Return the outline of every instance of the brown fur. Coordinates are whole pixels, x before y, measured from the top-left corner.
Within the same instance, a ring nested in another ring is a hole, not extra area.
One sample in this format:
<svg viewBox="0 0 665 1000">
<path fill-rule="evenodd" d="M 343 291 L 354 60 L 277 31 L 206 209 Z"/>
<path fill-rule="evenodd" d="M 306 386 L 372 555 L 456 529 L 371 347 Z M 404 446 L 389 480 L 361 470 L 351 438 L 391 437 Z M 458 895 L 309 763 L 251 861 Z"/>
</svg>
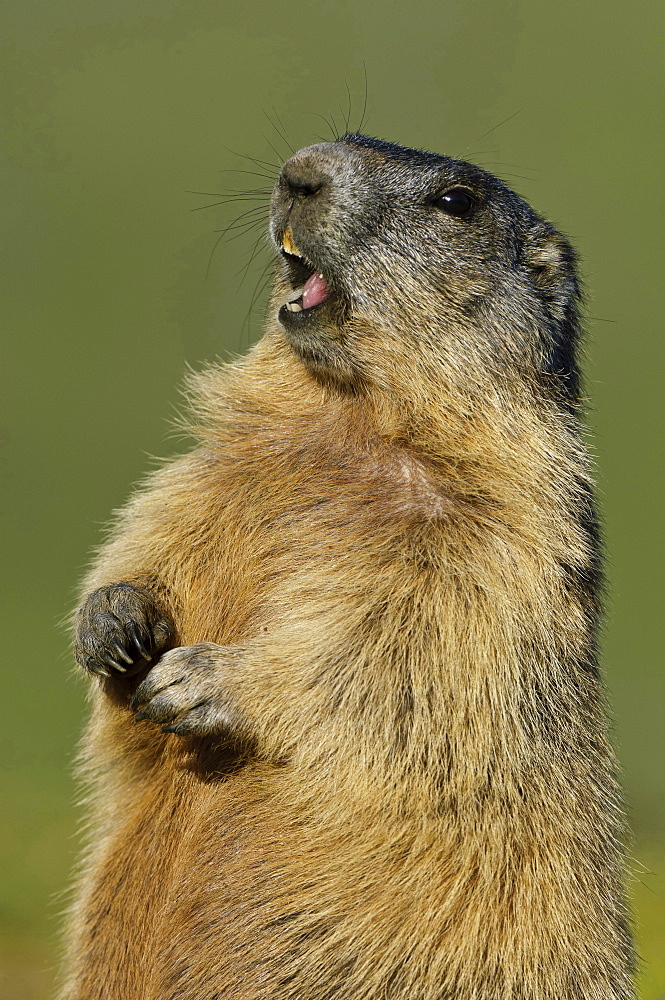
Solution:
<svg viewBox="0 0 665 1000">
<path fill-rule="evenodd" d="M 599 566 L 587 462 L 578 428 L 575 364 L 560 368 L 574 354 L 576 287 L 571 253 L 565 241 L 493 178 L 465 164 L 354 137 L 299 153 L 276 189 L 272 226 L 277 240 L 288 216 L 296 242 L 336 285 L 338 309 L 304 342 L 272 318 L 266 336 L 243 361 L 212 368 L 196 379 L 193 392 L 199 448 L 153 476 L 127 506 L 86 583 L 86 593 L 123 581 L 149 595 L 173 631 L 168 652 L 152 671 L 95 682 L 84 760 L 96 788 L 92 845 L 72 920 L 70 966 L 62 1000 L 223 1000 L 364 998 L 368 1000 L 623 1000 L 630 997 L 631 950 L 622 885 L 622 822 L 595 658 Z M 187 736 L 159 731 L 160 712 L 135 723 L 127 703 L 139 684 L 181 663 L 202 681 L 222 721 Z M 419 205 L 426 171 L 483 191 L 488 214 L 474 225 L 438 214 L 409 219 L 404 178 Z M 322 173 L 333 193 L 297 192 L 297 172 Z M 291 287 L 286 263 L 276 276 L 273 316 Z M 375 220 L 367 209 L 393 182 L 398 193 Z M 344 271 L 361 223 L 373 237 Z M 432 226 L 450 234 L 438 260 Z"/>
</svg>

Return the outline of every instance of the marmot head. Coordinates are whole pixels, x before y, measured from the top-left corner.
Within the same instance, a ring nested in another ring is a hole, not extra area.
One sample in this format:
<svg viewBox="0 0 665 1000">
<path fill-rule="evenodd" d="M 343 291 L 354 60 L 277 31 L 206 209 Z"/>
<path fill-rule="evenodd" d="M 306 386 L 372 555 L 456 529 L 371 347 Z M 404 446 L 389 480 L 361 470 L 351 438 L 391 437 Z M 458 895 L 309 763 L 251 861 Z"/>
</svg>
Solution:
<svg viewBox="0 0 665 1000">
<path fill-rule="evenodd" d="M 300 150 L 283 167 L 274 190 L 271 208 L 271 235 L 281 256 L 272 303 L 280 329 L 298 356 L 317 378 L 354 392 L 375 385 L 398 392 L 407 390 L 411 380 L 436 380 L 486 388 L 488 380 L 523 378 L 546 394 L 574 404 L 579 390 L 574 348 L 578 331 L 578 288 L 573 250 L 559 233 L 494 176 L 470 163 L 353 134 Z"/>
</svg>

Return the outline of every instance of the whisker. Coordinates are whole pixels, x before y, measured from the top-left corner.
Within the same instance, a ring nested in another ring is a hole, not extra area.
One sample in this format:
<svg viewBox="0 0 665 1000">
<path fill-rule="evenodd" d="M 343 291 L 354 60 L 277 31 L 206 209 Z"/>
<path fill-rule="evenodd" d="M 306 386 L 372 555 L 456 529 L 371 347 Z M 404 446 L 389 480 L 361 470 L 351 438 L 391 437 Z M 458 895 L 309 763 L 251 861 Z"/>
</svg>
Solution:
<svg viewBox="0 0 665 1000">
<path fill-rule="evenodd" d="M 269 202 L 267 197 L 249 196 L 241 196 L 237 196 L 224 198 L 224 199 L 210 205 L 200 206 L 203 208 L 213 207 L 216 205 L 233 205 L 247 203 L 255 203 L 254 207 L 258 208 L 263 207 L 268 207 Z"/>
<path fill-rule="evenodd" d="M 237 232 L 233 235 L 228 237 L 228 239 L 224 242 L 230 243 L 236 240 L 250 232 L 257 227 L 259 221 L 256 221 L 252 223 L 245 224 L 244 228 Z"/>
<path fill-rule="evenodd" d="M 267 234 L 261 233 L 254 243 L 247 263 L 237 272 L 237 275 L 243 274 L 238 288 L 242 287 L 245 279 L 253 262 L 260 253 L 262 249 L 267 249 L 265 242 Z"/>
<path fill-rule="evenodd" d="M 332 124 L 329 118 L 320 113 L 316 112 L 305 112 L 305 114 L 316 117 L 322 120 L 327 126 L 333 136 L 337 140 L 340 138 L 337 133 L 336 127 Z M 321 141 L 329 141 L 329 138 L 321 137 L 316 137 L 321 139 Z"/>
<path fill-rule="evenodd" d="M 521 164 L 512 163 L 501 161 L 486 161 L 489 165 L 500 166 L 505 166 L 514 167 L 520 169 L 526 169 L 533 172 L 537 172 L 539 168 L 535 167 L 529 167 L 525 165 Z"/>
<path fill-rule="evenodd" d="M 360 123 L 357 129 L 357 132 L 362 134 L 362 132 L 365 122 L 368 100 L 368 84 L 367 67 L 365 62 L 363 59 L 364 83 L 364 100 L 362 113 Z"/>
<path fill-rule="evenodd" d="M 281 155 L 277 149 L 268 137 L 263 132 L 262 134 L 264 139 L 275 153 L 279 159 L 283 159 Z"/>
<path fill-rule="evenodd" d="M 269 116 L 264 112 L 275 130 L 285 144 L 291 155 L 295 155 L 295 151 L 286 137 L 286 131 L 277 111 L 273 104 L 272 110 L 278 123 L 279 129 Z"/>
<path fill-rule="evenodd" d="M 350 88 L 347 80 L 345 77 L 345 86 L 347 94 L 347 110 L 344 121 L 345 127 L 345 134 L 348 134 L 350 125 L 351 114 L 352 108 L 352 100 Z"/>
<path fill-rule="evenodd" d="M 249 339 L 251 335 L 251 317 L 254 306 L 263 293 L 271 278 L 269 273 L 266 277 L 266 272 L 271 262 L 269 262 L 259 275 L 246 316 L 241 333 L 241 340 L 245 330 Z"/>
<path fill-rule="evenodd" d="M 470 152 L 468 156 L 473 156 L 475 157 L 483 155 L 497 154 L 502 151 L 496 147 L 495 149 L 485 150 L 478 151 L 478 150 Z M 468 150 L 468 146 L 466 149 Z"/>
<path fill-rule="evenodd" d="M 222 173 L 232 173 L 260 177 L 270 181 L 274 181 L 274 173 L 265 171 L 253 171 L 237 168 L 225 168 L 219 172 Z"/>
<path fill-rule="evenodd" d="M 257 188 L 255 189 L 229 189 L 229 194 L 241 194 L 268 193 L 268 189 L 261 189 Z M 208 197 L 225 197 L 225 192 L 212 192 L 186 189 L 186 193 L 195 194 Z"/>
<path fill-rule="evenodd" d="M 239 153 L 227 146 L 223 146 L 226 150 L 239 157 L 250 161 L 256 165 L 270 168 L 272 170 L 279 172 L 281 168 L 281 162 L 279 165 L 263 159 L 253 157 L 248 154 Z"/>
<path fill-rule="evenodd" d="M 518 174 L 501 170 L 494 171 L 500 178 L 510 178 L 524 180 L 535 183 L 537 184 L 538 178 L 530 176 Z M 495 169 L 491 164 L 477 163 L 477 165 L 483 167 L 492 166 L 493 171 Z"/>
<path fill-rule="evenodd" d="M 208 280 L 210 273 L 214 256 L 218 246 L 223 239 L 224 233 L 221 233 L 218 237 L 213 245 L 208 261 L 204 278 L 204 283 Z"/>
<path fill-rule="evenodd" d="M 249 231 L 254 227 L 258 225 L 262 220 L 257 218 L 247 223 L 240 223 L 242 216 L 220 231 L 211 251 L 205 275 L 205 281 L 209 276 L 214 256 L 219 245 L 227 234 L 232 231 L 239 228 L 242 230 L 235 235 L 229 238 L 226 242 L 230 242 Z"/>
<path fill-rule="evenodd" d="M 522 107 L 497 124 L 477 138 L 475 141 L 479 141 L 496 130 L 501 127 L 521 113 L 526 109 Z"/>
<path fill-rule="evenodd" d="M 333 128 L 333 134 L 335 138 L 335 141 L 339 141 L 341 137 L 341 131 L 338 127 L 335 115 L 331 113 L 331 116 Z"/>
<path fill-rule="evenodd" d="M 256 207 L 259 208 L 267 207 L 268 201 L 266 197 L 250 196 L 245 197 L 240 196 L 236 197 L 226 197 L 208 205 L 198 206 L 189 210 L 193 212 L 213 208 L 222 205 L 234 204 L 255 201 L 259 201 L 261 204 Z"/>
<path fill-rule="evenodd" d="M 263 225 L 267 227 L 269 216 L 265 211 L 250 210 L 247 212 L 243 213 L 233 220 L 232 226 L 234 230 L 239 225 Z"/>
<path fill-rule="evenodd" d="M 346 134 L 346 120 L 344 111 L 340 102 L 338 100 L 337 105 L 339 110 L 342 121 L 345 125 L 344 132 L 339 135 L 337 139 L 341 138 L 341 134 Z"/>
<path fill-rule="evenodd" d="M 276 261 L 272 254 L 268 259 L 261 269 L 258 275 L 257 284 L 266 276 L 266 272 L 276 263 Z M 254 290 L 256 292 L 256 284 Z M 251 301 L 254 302 L 253 298 Z"/>
</svg>

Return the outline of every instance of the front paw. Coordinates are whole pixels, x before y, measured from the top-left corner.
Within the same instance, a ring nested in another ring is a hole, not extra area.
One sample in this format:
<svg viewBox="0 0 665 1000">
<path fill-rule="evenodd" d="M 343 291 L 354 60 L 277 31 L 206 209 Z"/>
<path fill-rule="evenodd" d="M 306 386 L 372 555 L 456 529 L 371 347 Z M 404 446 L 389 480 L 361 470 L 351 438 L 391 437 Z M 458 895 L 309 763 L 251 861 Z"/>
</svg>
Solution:
<svg viewBox="0 0 665 1000">
<path fill-rule="evenodd" d="M 225 667 L 236 667 L 241 650 L 212 643 L 202 643 L 192 646 L 178 647 L 166 652 L 138 687 L 130 703 L 137 721 L 146 719 L 161 724 L 162 731 L 182 735 L 232 734 L 238 731 L 243 721 L 229 694 L 228 687 L 224 683 Z"/>
<path fill-rule="evenodd" d="M 132 676 L 138 673 L 173 643 L 174 633 L 173 623 L 163 613 L 147 590 L 123 582 L 99 588 L 89 595 L 77 613 L 75 629 L 75 656 L 78 663 L 88 671 L 105 676 L 117 675 Z"/>
</svg>

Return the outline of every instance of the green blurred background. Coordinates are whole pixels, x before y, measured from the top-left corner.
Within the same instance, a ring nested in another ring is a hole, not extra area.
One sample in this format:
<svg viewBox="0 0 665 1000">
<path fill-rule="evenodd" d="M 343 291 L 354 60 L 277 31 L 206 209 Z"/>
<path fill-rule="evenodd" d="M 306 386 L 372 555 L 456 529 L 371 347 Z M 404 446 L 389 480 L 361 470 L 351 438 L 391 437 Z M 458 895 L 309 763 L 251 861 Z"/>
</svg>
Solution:
<svg viewBox="0 0 665 1000">
<path fill-rule="evenodd" d="M 606 669 L 634 837 L 631 881 L 643 959 L 642 996 L 647 1000 L 665 993 L 665 765 L 663 758 L 663 677 L 658 646 L 662 622 L 661 443 L 658 439 L 663 353 L 660 255 L 663 202 L 661 76 L 665 4 L 611 0 L 462 0 L 248 1 L 241 4 L 208 0 L 5 0 L 2 11 L 4 132 L 2 189 L 4 412 L 0 426 L 3 466 L 3 565 L 9 567 L 3 599 L 5 668 L 3 678 L 0 921 L 3 1000 L 35 1000 L 51 995 L 60 913 L 77 846 L 71 762 L 84 714 L 84 685 L 73 677 L 64 620 L 89 553 L 110 513 L 154 459 L 183 446 L 169 434 L 184 366 L 243 349 L 260 334 L 265 299 L 259 276 L 269 257 L 264 246 L 243 274 L 262 229 L 231 230 L 210 259 L 218 231 L 257 201 L 191 211 L 218 199 L 188 193 L 254 189 L 270 182 L 238 171 L 256 169 L 241 153 L 275 164 L 290 154 L 279 124 L 294 149 L 331 133 L 321 114 L 343 127 L 350 95 L 351 124 L 357 127 L 367 93 L 366 132 L 474 160 L 502 176 L 571 237 L 581 252 L 588 297 L 588 379 L 610 563 L 611 600 L 604 644 Z"/>
</svg>

